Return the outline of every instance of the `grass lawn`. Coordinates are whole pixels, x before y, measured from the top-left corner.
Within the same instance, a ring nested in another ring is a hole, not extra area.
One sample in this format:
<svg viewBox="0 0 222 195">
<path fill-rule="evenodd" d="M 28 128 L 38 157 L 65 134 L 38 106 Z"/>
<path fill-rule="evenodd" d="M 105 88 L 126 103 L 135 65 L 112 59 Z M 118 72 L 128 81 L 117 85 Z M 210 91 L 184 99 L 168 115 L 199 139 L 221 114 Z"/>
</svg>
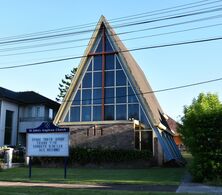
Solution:
<svg viewBox="0 0 222 195">
<path fill-rule="evenodd" d="M 32 177 L 30 180 L 28 177 L 28 167 L 19 167 L 21 168 L 16 168 L 4 170 L 0 173 L 0 181 L 13 181 L 36 182 L 64 183 L 75 183 L 92 184 L 113 183 L 118 184 L 116 183 L 127 184 L 142 184 L 149 185 L 153 184 L 160 185 L 179 185 L 180 181 L 184 174 L 185 168 L 163 168 L 159 167 L 146 169 L 104 169 L 70 168 L 67 169 L 67 179 L 63 178 L 64 170 L 61 168 L 42 168 L 32 167 Z"/>
<path fill-rule="evenodd" d="M 98 190 L 94 190 L 74 189 L 68 189 L 50 188 L 30 187 L 9 187 L 11 188 L 4 187 L 0 187 L 0 194 L 9 195 L 24 195 L 33 194 L 40 195 L 38 194 L 45 195 L 43 194 L 52 195 L 56 194 L 71 195 L 87 195 L 91 194 L 96 195 L 134 195 L 134 194 L 141 195 L 149 194 L 150 195 L 176 195 L 176 193 L 168 192 L 170 193 L 160 192 L 141 192 L 137 191 L 137 192 L 124 191 Z M 187 195 L 187 193 L 180 193 L 180 195 Z M 194 194 L 197 195 L 197 193 Z"/>
</svg>

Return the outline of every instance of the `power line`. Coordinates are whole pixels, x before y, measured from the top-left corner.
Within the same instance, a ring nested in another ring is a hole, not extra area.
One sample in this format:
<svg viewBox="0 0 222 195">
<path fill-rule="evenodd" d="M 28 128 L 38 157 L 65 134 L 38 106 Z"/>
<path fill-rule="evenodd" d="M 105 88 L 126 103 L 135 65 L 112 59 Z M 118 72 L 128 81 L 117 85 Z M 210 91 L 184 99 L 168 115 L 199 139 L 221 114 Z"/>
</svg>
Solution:
<svg viewBox="0 0 222 195">
<path fill-rule="evenodd" d="M 129 27 L 132 26 L 140 25 L 157 22 L 169 20 L 176 19 L 193 16 L 202 14 L 220 11 L 222 10 L 222 7 L 212 9 L 203 11 L 194 10 L 198 12 L 195 12 L 178 15 L 164 16 L 166 17 L 154 19 L 151 20 L 139 21 L 123 24 L 115 26 L 115 28 Z M 36 37 L 27 38 L 11 40 L 3 41 L 0 42 L 0 45 L 10 44 L 21 43 L 32 41 L 36 41 L 48 39 L 65 37 L 66 36 L 75 35 L 92 32 L 94 31 L 94 29 L 87 29 L 89 30 L 84 30 L 66 33 L 56 34 L 52 35 L 48 35 Z M 100 30 L 98 29 L 97 29 L 96 30 Z"/>
<path fill-rule="evenodd" d="M 121 32 L 116 35 L 130 34 L 136 32 L 141 32 L 150 30 L 154 30 L 159 29 L 166 28 L 179 25 L 188 24 L 196 22 L 204 21 L 213 19 L 217 19 L 222 17 L 222 15 L 215 15 L 217 16 L 213 16 L 202 18 L 197 19 L 193 20 L 190 20 L 182 22 L 175 23 L 171 24 L 163 25 L 152 27 L 141 29 L 134 30 L 122 32 Z"/>
<path fill-rule="evenodd" d="M 213 16 L 202 18 L 196 19 L 194 20 L 190 20 L 182 22 L 169 24 L 146 28 L 144 29 L 140 29 L 128 31 L 117 33 L 113 35 L 108 35 L 110 36 L 121 35 L 130 34 L 138 32 L 142 32 L 146 31 L 159 29 L 166 28 L 170 27 L 175 26 L 186 24 L 187 24 L 204 21 L 208 20 L 217 19 L 222 17 L 222 15 L 215 15 L 217 16 Z M 89 38 L 84 38 L 71 40 L 65 41 L 55 42 L 51 43 L 47 43 L 41 44 L 16 47 L 10 48 L 6 48 L 0 49 L 0 52 L 5 52 L 14 50 L 18 50 L 29 49 L 35 47 L 33 48 L 40 47 L 46 47 L 59 44 L 71 43 L 72 42 L 77 42 L 85 40 L 93 39 L 96 37 L 93 37 Z M 80 45 L 79 45 L 75 47 L 72 48 L 81 47 Z M 84 46 L 86 46 L 85 44 Z M 71 48 L 70 46 L 69 48 Z M 57 50 L 56 48 L 55 50 Z M 48 51 L 47 49 L 46 51 Z"/>
<path fill-rule="evenodd" d="M 197 7 L 220 2 L 222 0 L 213 1 L 205 0 L 201 0 L 201 1 L 185 4 L 180 5 L 172 7 L 165 8 L 147 12 L 121 17 L 116 18 L 108 20 L 112 23 L 113 23 L 126 20 L 131 20 L 138 16 L 141 17 L 141 16 L 145 17 L 153 15 L 155 15 L 172 12 L 173 11 L 179 11 L 176 8 L 182 8 L 180 10 L 194 8 L 192 7 Z M 29 37 L 39 35 L 41 35 L 53 33 L 66 31 L 75 29 L 79 29 L 88 27 L 95 26 L 96 22 L 90 22 L 92 23 L 82 24 L 74 26 L 60 28 L 44 31 L 40 31 L 38 32 L 25 34 L 21 35 L 6 37 L 0 39 L 1 40 L 14 39 L 18 38 Z M 191 5 L 196 5 L 194 6 L 189 6 Z M 206 2 L 208 3 L 203 3 Z M 186 7 L 184 8 L 181 7 Z"/>
<path fill-rule="evenodd" d="M 153 34 L 144 36 L 139 36 L 130 38 L 122 39 L 122 41 L 129 41 L 134 40 L 147 38 L 152 37 L 167 35 L 178 33 L 186 32 L 196 30 L 204 29 L 213 27 L 220 26 L 222 25 L 222 23 L 217 23 L 219 24 L 215 24 L 209 25 L 196 27 L 194 28 L 184 29 L 182 30 L 172 31 L 164 33 Z M 51 51 L 55 51 L 67 49 L 71 49 L 83 47 L 85 47 L 88 45 L 77 45 L 79 46 L 74 46 L 68 47 L 58 48 L 42 50 L 32 51 L 26 52 L 14 53 L 10 54 L 6 54 L 0 55 L 2 57 L 9 56 L 22 55 L 24 54 L 39 53 Z M 69 42 L 73 42 L 71 41 L 66 41 Z M 93 36 L 92 40 L 94 38 Z M 77 41 L 75 40 L 74 40 L 72 41 Z M 0 52 L 2 52 L 1 49 Z M 118 42 L 117 40 L 116 42 Z"/>
<path fill-rule="evenodd" d="M 222 37 L 217 37 L 215 38 L 211 38 L 198 40 L 182 42 L 168 44 L 160 45 L 149 46 L 137 48 L 129 49 L 120 51 L 116 51 L 120 53 L 121 53 L 133 51 L 136 51 L 148 49 L 152 49 L 168 47 L 183 45 L 193 44 L 207 42 L 222 40 Z M 49 63 L 53 63 L 62 61 L 66 61 L 70 60 L 83 58 L 89 56 L 85 56 L 83 55 L 81 56 L 77 56 L 65 58 L 63 58 L 52 60 L 37 62 L 33 63 L 23 64 L 11 66 L 0 67 L 0 70 L 9 69 L 20 68 L 24 67 L 35 66 Z"/>
<path fill-rule="evenodd" d="M 116 96 L 109 97 L 111 96 L 104 98 L 97 98 L 91 99 L 93 98 L 86 99 L 82 99 L 82 101 L 90 101 L 94 100 L 111 99 L 116 98 L 116 99 L 120 98 L 133 96 L 137 95 L 137 96 L 141 95 L 157 93 L 168 91 L 169 91 L 185 88 L 192 87 L 205 84 L 215 82 L 221 81 L 222 79 L 222 77 L 221 77 L 219 78 L 218 78 L 210 80 L 203 81 L 189 84 L 183 85 L 172 87 L 166 88 L 155 90 L 144 92 L 139 93 L 135 93 L 128 95 L 130 94 L 126 95 Z M 59 102 L 77 102 L 81 100 L 79 99 L 75 100 L 75 99 L 73 100 L 63 100 Z M 80 105 L 82 105 L 81 103 Z"/>
</svg>

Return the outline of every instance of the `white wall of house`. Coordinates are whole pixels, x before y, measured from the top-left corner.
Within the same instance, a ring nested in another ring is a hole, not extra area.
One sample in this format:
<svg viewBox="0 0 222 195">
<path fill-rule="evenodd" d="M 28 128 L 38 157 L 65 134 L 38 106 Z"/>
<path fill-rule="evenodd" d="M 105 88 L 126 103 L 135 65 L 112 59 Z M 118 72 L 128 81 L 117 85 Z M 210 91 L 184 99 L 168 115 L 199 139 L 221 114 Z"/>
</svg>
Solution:
<svg viewBox="0 0 222 195">
<path fill-rule="evenodd" d="M 48 115 L 45 114 L 45 106 L 43 105 L 28 105 L 30 106 L 26 106 L 20 107 L 19 112 L 19 133 L 25 133 L 27 128 L 34 128 L 38 127 L 41 123 L 47 119 L 48 119 Z"/>
<path fill-rule="evenodd" d="M 1 112 L 0 115 L 0 146 L 4 145 L 5 131 L 6 110 L 14 112 L 13 113 L 12 126 L 11 146 L 16 144 L 17 134 L 18 116 L 18 105 L 4 100 L 3 100 L 1 101 L 0 102 L 1 104 L 0 109 L 1 107 L 0 112 Z"/>
<path fill-rule="evenodd" d="M 5 145 L 4 140 L 5 142 L 5 132 L 6 112 L 7 110 L 13 112 L 11 141 L 10 145 L 16 145 L 18 139 L 18 143 L 22 143 L 24 144 L 26 129 L 29 128 L 35 128 L 37 127 L 43 122 L 52 120 L 51 115 L 53 116 L 55 112 L 51 109 L 45 105 L 39 104 L 22 106 L 12 102 L 4 100 L 0 100 L 0 146 L 1 146 Z"/>
</svg>

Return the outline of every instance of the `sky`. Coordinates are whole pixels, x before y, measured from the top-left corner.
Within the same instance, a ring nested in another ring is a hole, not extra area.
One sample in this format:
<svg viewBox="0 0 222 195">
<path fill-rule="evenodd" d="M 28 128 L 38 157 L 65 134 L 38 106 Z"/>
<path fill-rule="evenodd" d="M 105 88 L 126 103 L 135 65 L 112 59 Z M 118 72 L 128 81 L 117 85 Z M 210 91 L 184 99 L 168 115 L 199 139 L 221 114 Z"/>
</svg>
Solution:
<svg viewBox="0 0 222 195">
<path fill-rule="evenodd" d="M 120 38 L 128 49 L 145 47 L 206 39 L 218 37 L 222 37 L 222 1 L 218 0 L 163 0 L 159 1 L 153 0 L 136 0 L 138 1 L 120 0 L 105 1 L 99 0 L 90 1 L 56 0 L 22 0 L 18 1 L 14 0 L 1 1 L 0 13 L 0 86 L 15 91 L 34 91 L 54 100 L 59 93 L 58 86 L 65 74 L 69 74 L 73 67 L 78 67 L 80 59 L 76 59 L 25 67 L 17 68 L 1 69 L 3 67 L 8 67 L 63 58 L 79 56 L 83 55 L 92 33 L 73 34 L 69 36 L 61 36 L 57 38 L 34 40 L 27 42 L 15 42 L 6 44 L 2 42 L 18 39 L 31 38 L 27 36 L 31 33 L 38 37 L 53 34 L 47 34 L 45 32 L 57 34 L 69 33 L 84 30 L 94 29 L 101 15 L 104 15 Z M 174 87 L 206 81 L 221 78 L 222 76 L 222 44 L 222 40 L 152 49 L 145 49 L 131 52 L 131 53 L 144 72 L 151 86 L 154 91 Z M 222 81 L 220 81 L 184 88 L 155 93 L 158 100 L 165 113 L 178 121 L 183 114 L 184 106 L 191 105 L 193 98 L 197 97 L 201 92 L 208 93 L 216 93 L 222 101 Z M 135 23 L 143 21 L 144 24 L 122 27 L 127 23 Z M 161 18 L 168 18 L 174 16 L 181 16 L 166 20 L 156 21 Z M 89 27 L 82 28 L 85 24 L 89 24 Z M 192 13 L 198 13 L 191 16 L 186 16 Z M 123 32 L 135 31 L 132 33 L 123 33 Z"/>
</svg>

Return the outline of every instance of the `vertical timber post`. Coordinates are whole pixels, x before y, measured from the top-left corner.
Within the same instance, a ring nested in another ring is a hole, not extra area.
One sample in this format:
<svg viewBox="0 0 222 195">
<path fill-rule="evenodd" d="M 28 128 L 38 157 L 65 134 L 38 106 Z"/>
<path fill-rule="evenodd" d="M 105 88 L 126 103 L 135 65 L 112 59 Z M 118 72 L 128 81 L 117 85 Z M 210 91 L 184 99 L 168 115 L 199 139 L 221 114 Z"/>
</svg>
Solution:
<svg viewBox="0 0 222 195">
<path fill-rule="evenodd" d="M 29 164 L 29 178 L 31 178 L 32 174 L 32 157 L 30 155 Z"/>
</svg>

